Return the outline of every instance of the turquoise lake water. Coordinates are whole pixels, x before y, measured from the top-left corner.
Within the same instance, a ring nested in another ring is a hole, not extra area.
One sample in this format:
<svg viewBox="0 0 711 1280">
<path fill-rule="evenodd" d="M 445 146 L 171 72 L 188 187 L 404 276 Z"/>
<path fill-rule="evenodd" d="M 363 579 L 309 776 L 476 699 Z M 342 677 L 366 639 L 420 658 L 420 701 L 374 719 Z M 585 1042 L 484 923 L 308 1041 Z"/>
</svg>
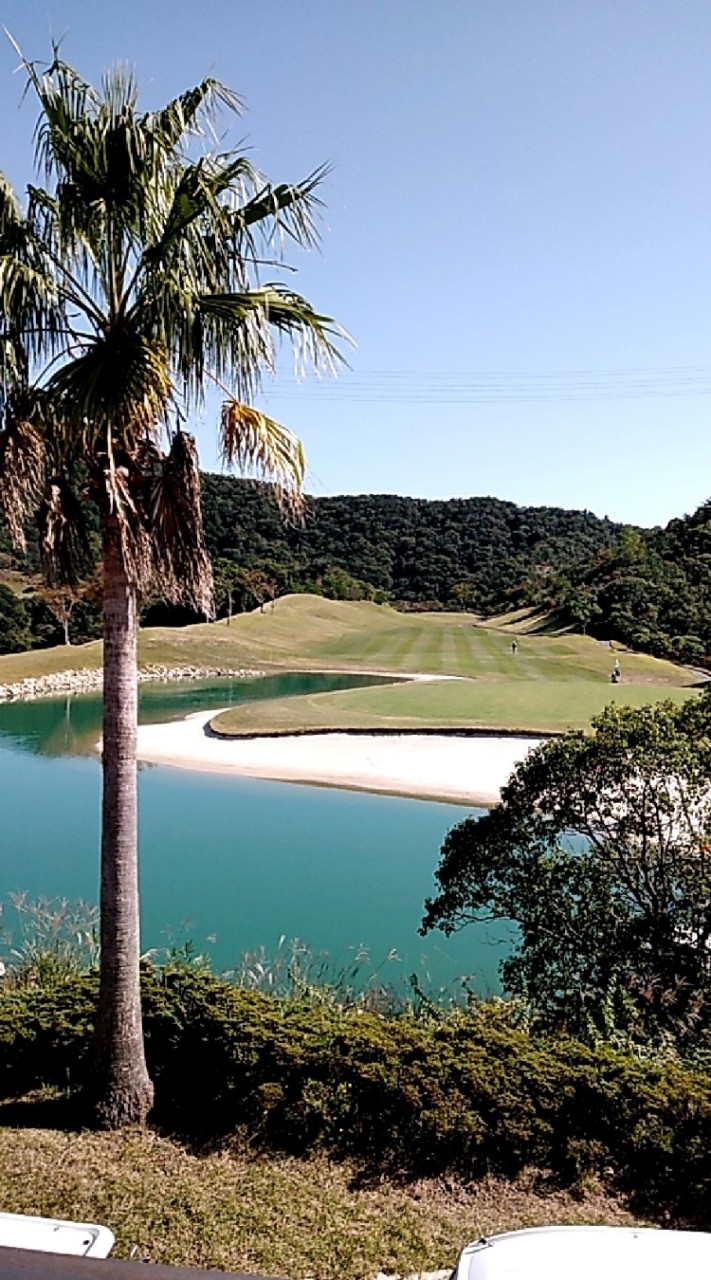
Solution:
<svg viewBox="0 0 711 1280">
<path fill-rule="evenodd" d="M 422 940 L 417 933 L 425 897 L 432 892 L 439 849 L 448 829 L 473 811 L 456 805 L 141 765 L 139 775 L 142 941 L 145 950 L 189 939 L 218 969 L 231 968 L 245 951 L 276 952 L 280 939 L 299 939 L 315 953 L 327 952 L 334 971 L 346 967 L 363 947 L 384 981 L 400 986 L 414 972 L 427 991 L 454 986 L 463 974 L 482 995 L 498 990 L 497 966 L 509 943 L 503 926 L 471 926 L 448 940 L 437 933 Z M 100 767 L 93 748 L 100 732 L 101 700 L 92 696 L 0 705 L 0 901 L 25 890 L 31 898 L 58 897 L 97 902 L 100 795 Z M 163 721 L 196 711 L 267 697 L 375 682 L 370 677 L 300 675 L 142 687 L 140 720 Z"/>
</svg>

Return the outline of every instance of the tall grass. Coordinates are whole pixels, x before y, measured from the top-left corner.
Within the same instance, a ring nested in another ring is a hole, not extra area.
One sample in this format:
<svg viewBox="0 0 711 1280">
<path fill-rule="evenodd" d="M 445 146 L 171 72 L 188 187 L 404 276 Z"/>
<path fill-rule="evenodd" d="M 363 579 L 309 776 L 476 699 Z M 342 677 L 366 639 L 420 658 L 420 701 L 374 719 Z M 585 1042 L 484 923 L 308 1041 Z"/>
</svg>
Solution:
<svg viewBox="0 0 711 1280">
<path fill-rule="evenodd" d="M 70 977 L 77 976 L 97 966 L 99 950 L 98 909 L 89 903 L 61 898 L 29 899 L 27 893 L 11 894 L 7 903 L 0 904 L 0 963 L 3 983 L 19 987 L 38 987 L 49 988 Z"/>
<path fill-rule="evenodd" d="M 405 1015 L 428 1018 L 481 1003 L 467 977 L 458 978 L 450 986 L 434 987 L 426 973 L 403 975 L 398 951 L 393 948 L 377 961 L 363 944 L 346 949 L 345 954 L 335 958 L 326 950 L 316 951 L 302 940 L 281 935 L 273 949 L 263 946 L 241 953 L 233 968 L 219 971 L 218 977 L 241 990 L 257 992 L 299 1005 L 322 1005 L 337 1009 L 357 1007 L 389 1017 Z M 38 987 L 48 989 L 68 978 L 92 971 L 99 960 L 98 909 L 90 903 L 59 898 L 30 899 L 27 893 L 19 893 L 0 905 L 0 979 L 6 987 Z M 216 937 L 209 934 L 202 949 L 190 938 L 188 921 L 177 932 L 166 931 L 166 946 L 150 949 L 143 958 L 160 968 L 183 967 L 206 973 L 214 972 L 209 949 Z M 510 1011 L 510 1019 L 520 1023 L 520 1011 L 511 1002 L 496 1000 L 496 1006 Z"/>
</svg>

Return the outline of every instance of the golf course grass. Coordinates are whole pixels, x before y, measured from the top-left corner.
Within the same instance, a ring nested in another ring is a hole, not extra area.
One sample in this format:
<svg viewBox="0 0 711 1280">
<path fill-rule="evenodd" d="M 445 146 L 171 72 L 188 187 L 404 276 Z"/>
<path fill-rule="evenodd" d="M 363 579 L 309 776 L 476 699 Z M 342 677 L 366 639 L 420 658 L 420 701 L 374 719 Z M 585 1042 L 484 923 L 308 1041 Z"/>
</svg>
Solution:
<svg viewBox="0 0 711 1280">
<path fill-rule="evenodd" d="M 668 697 L 677 703 L 693 695 L 690 690 L 641 684 L 611 686 L 582 681 L 554 682 L 501 679 L 495 682 L 478 680 L 413 682 L 283 698 L 257 703 L 245 704 L 218 715 L 211 722 L 211 729 L 222 735 L 282 734 L 309 731 L 419 731 L 439 729 L 445 732 L 472 729 L 551 733 L 584 726 L 610 702 L 637 707 Z"/>
<path fill-rule="evenodd" d="M 691 671 L 651 657 L 615 650 L 589 637 L 572 634 L 525 633 L 521 616 L 513 616 L 511 628 L 500 618 L 482 624 L 466 613 L 405 614 L 367 602 L 339 602 L 308 595 L 285 596 L 266 608 L 213 624 L 142 630 L 139 642 L 140 663 L 225 669 L 369 671 L 461 677 L 465 679 L 389 685 L 252 704 L 219 717 L 215 727 L 227 733 L 287 732 L 306 729 L 487 728 L 551 732 L 585 724 L 610 701 L 639 706 L 668 696 L 677 702 L 691 696 L 699 678 Z M 69 669 L 99 668 L 102 656 L 101 642 L 0 656 L 0 684 Z M 616 656 L 621 663 L 622 683 L 613 687 L 608 679 Z"/>
</svg>

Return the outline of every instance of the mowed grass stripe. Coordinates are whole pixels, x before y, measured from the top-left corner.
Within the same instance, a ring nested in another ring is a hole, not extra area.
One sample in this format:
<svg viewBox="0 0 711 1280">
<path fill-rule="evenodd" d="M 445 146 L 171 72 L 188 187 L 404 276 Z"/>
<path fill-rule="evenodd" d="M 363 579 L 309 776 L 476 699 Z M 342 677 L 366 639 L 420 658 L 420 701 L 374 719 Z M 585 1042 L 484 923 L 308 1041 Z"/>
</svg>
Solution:
<svg viewBox="0 0 711 1280">
<path fill-rule="evenodd" d="M 453 633 L 454 643 L 454 658 L 453 671 L 470 674 L 474 672 L 475 666 L 473 658 L 473 649 L 469 631 L 465 625 L 455 629 Z"/>
<path fill-rule="evenodd" d="M 496 678 L 499 673 L 499 657 L 495 643 L 492 644 L 492 639 L 486 635 L 482 636 L 479 632 L 473 630 L 470 632 L 464 631 L 468 654 L 466 666 L 461 673 L 484 678 Z"/>
<path fill-rule="evenodd" d="M 177 629 L 158 628 L 142 631 L 138 642 L 140 663 L 262 670 L 364 670 L 463 675 L 489 687 L 503 709 L 498 721 L 494 702 L 483 714 L 482 723 L 510 723 L 512 698 L 517 701 L 516 725 L 535 730 L 549 723 L 569 723 L 563 702 L 573 696 L 573 722 L 580 723 L 579 711 L 590 705 L 595 709 L 610 696 L 620 696 L 608 681 L 615 655 L 610 649 L 582 636 L 519 635 L 517 656 L 510 655 L 511 634 L 473 625 L 468 614 L 405 615 L 367 602 L 335 602 L 307 595 L 279 598 L 275 608 L 234 618 L 229 626 L 224 622 Z M 95 643 L 80 647 L 66 647 L 0 657 L 0 683 L 84 666 L 99 667 L 102 647 Z M 646 656 L 619 652 L 624 690 L 641 682 L 648 691 L 643 700 L 664 697 L 671 688 L 693 685 L 698 680 L 692 672 Z M 593 687 L 598 691 L 587 699 L 570 693 L 573 685 Z M 533 699 L 529 689 L 538 684 L 544 693 Z M 545 711 L 546 696 L 555 712 L 550 717 Z M 529 705 L 533 719 L 526 724 L 524 712 Z M 624 694 L 628 702 L 638 695 Z"/>
<path fill-rule="evenodd" d="M 398 646 L 397 633 L 382 633 L 378 631 L 371 635 L 354 635 L 344 636 L 337 646 L 328 645 L 324 647 L 325 652 L 336 654 L 346 661 L 352 659 L 362 662 L 372 662 L 376 664 L 383 662 L 389 663 Z"/>
<path fill-rule="evenodd" d="M 373 635 L 363 635 L 353 634 L 344 636 L 336 646 L 329 643 L 319 646 L 318 652 L 328 657 L 336 656 L 345 662 L 361 663 L 365 662 L 397 670 L 406 668 L 412 650 L 413 638 L 411 629 L 399 627 L 389 631 L 378 631 Z"/>
<path fill-rule="evenodd" d="M 458 659 L 457 636 L 461 628 L 451 626 L 446 629 L 442 629 L 440 641 L 440 652 L 441 670 L 448 672 L 456 672 L 458 669 Z"/>
<path fill-rule="evenodd" d="M 418 630 L 416 645 L 416 665 L 413 669 L 430 672 L 440 672 L 445 670 L 442 660 L 442 633 L 440 628 L 434 626 L 430 627 L 421 623 Z"/>
<path fill-rule="evenodd" d="M 389 660 L 396 669 L 416 672 L 424 669 L 421 664 L 424 660 L 423 649 L 423 638 L 425 646 L 428 640 L 427 636 L 423 636 L 421 627 L 409 625 L 398 630 L 397 634 L 397 642 L 392 649 Z"/>
<path fill-rule="evenodd" d="M 510 647 L 510 640 L 495 634 L 476 629 L 472 634 L 481 670 L 490 674 L 503 676 L 509 679 L 518 679 L 525 675 L 524 663 L 519 661 L 512 655 Z"/>
</svg>

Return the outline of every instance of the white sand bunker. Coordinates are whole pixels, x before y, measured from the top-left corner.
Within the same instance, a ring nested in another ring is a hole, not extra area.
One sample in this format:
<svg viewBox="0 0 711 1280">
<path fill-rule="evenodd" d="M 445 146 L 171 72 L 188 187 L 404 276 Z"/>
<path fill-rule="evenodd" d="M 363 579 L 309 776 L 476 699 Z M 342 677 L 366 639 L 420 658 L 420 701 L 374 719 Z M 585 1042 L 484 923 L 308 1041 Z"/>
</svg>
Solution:
<svg viewBox="0 0 711 1280">
<path fill-rule="evenodd" d="M 538 740 L 520 737 L 474 737 L 415 734 L 392 735 L 333 733 L 269 738 L 227 739 L 208 736 L 205 725 L 218 714 L 216 710 L 195 714 L 180 722 L 140 726 L 138 733 L 138 755 L 141 760 L 187 768 L 289 781 L 317 783 L 334 786 L 485 804 L 495 803 L 516 764 L 522 761 Z"/>
</svg>

